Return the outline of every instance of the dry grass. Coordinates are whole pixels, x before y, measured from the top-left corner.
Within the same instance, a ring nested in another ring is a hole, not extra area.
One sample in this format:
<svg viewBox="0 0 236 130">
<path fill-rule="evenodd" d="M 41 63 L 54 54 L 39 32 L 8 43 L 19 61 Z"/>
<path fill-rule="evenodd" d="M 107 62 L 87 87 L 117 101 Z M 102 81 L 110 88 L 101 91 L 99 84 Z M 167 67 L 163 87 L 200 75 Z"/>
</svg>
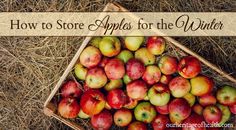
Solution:
<svg viewBox="0 0 236 130">
<path fill-rule="evenodd" d="M 81 37 L 0 37 L 0 129 L 7 130 L 16 130 L 37 129 L 41 130 L 50 129 L 70 129 L 54 119 L 49 118 L 44 115 L 42 111 L 42 107 L 45 100 L 63 72 L 83 40 Z M 236 37 L 176 37 L 176 39 L 183 43 L 196 52 L 229 73 L 236 77 Z M 141 0 L 131 1 L 133 0 L 127 0 L 125 1 L 118 1 L 124 6 L 132 11 L 216 11 L 236 11 L 236 2 L 233 0 L 192 0 L 191 2 L 187 2 L 187 0 L 161 0 L 155 2 L 151 0 L 144 2 Z M 23 11 L 63 11 L 101 11 L 106 4 L 111 1 L 94 0 L 90 1 L 83 0 L 79 1 L 67 0 L 63 1 L 59 0 L 55 1 L 31 0 L 19 0 L 15 1 L 11 0 L 0 0 L 0 11 Z"/>
</svg>

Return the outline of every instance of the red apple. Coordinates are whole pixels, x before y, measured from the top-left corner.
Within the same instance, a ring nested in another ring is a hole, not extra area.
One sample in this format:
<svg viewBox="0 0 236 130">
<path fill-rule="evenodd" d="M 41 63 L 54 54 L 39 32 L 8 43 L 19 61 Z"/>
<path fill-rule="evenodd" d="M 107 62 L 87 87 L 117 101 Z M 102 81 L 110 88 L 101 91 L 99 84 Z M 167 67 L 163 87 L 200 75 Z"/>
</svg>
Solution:
<svg viewBox="0 0 236 130">
<path fill-rule="evenodd" d="M 223 104 L 224 105 L 230 106 L 232 105 L 236 105 L 236 88 L 229 86 L 225 85 L 227 86 L 224 86 L 219 89 L 218 90 L 216 96 L 217 99 L 219 103 Z"/>
<path fill-rule="evenodd" d="M 81 108 L 85 114 L 90 115 L 90 116 L 93 115 L 100 113 L 104 108 L 106 103 L 104 95 L 99 90 L 91 89 L 90 89 L 85 92 L 84 93 L 81 98 L 80 103 Z"/>
<path fill-rule="evenodd" d="M 198 76 L 194 78 L 193 77 L 190 81 L 191 85 L 191 93 L 196 96 L 202 96 L 211 92 L 213 88 L 214 85 L 213 80 L 205 76 Z"/>
<path fill-rule="evenodd" d="M 143 73 L 145 72 L 145 68 L 144 64 L 140 61 L 136 59 L 133 58 L 129 60 L 126 65 L 126 70 L 127 74 L 132 80 L 139 79 L 141 76 L 142 78 Z"/>
<path fill-rule="evenodd" d="M 155 106 L 157 112 L 163 115 L 165 115 L 169 114 L 168 104 L 167 104 L 163 106 Z"/>
<path fill-rule="evenodd" d="M 156 106 L 163 106 L 167 104 L 169 102 L 170 98 L 170 92 L 167 86 L 163 84 L 159 83 L 155 84 L 148 90 L 148 97 L 150 101 L 150 103 Z"/>
<path fill-rule="evenodd" d="M 157 115 L 153 121 L 152 122 L 152 126 L 154 130 L 165 130 L 167 123 L 169 123 L 169 119 L 168 116 L 164 115 Z"/>
<path fill-rule="evenodd" d="M 110 91 L 109 90 L 107 97 L 107 101 L 110 106 L 115 109 L 119 109 L 123 107 L 125 105 L 127 97 L 124 92 L 120 89 L 114 89 Z"/>
<path fill-rule="evenodd" d="M 61 116 L 65 118 L 76 118 L 79 112 L 80 112 L 80 108 L 79 104 L 75 98 L 71 97 L 65 97 L 67 98 L 63 98 L 60 102 L 58 106 L 58 111 Z"/>
<path fill-rule="evenodd" d="M 211 94 L 205 94 L 207 95 L 200 96 L 198 99 L 199 103 L 203 106 L 214 105 L 216 104 L 216 100 L 215 96 L 214 96 Z"/>
<path fill-rule="evenodd" d="M 61 92 L 62 97 L 76 97 L 76 98 L 80 97 L 81 93 L 82 95 L 82 89 L 81 91 L 82 86 L 78 83 L 76 81 L 70 80 L 68 81 L 67 81 L 62 85 Z"/>
<path fill-rule="evenodd" d="M 191 114 L 188 118 L 184 120 L 183 124 L 186 124 L 187 126 L 188 127 L 183 127 L 182 130 L 206 130 L 206 129 L 203 125 L 202 127 L 202 122 L 204 122 L 204 118 L 201 116 L 197 114 L 193 113 L 194 114 Z"/>
<path fill-rule="evenodd" d="M 132 122 L 131 125 L 130 123 L 127 130 L 147 130 L 147 127 L 145 123 L 137 121 L 134 121 L 136 122 Z"/>
<path fill-rule="evenodd" d="M 153 37 L 148 37 L 147 43 L 147 47 L 148 51 L 154 55 L 160 55 L 164 52 L 165 48 L 165 40 L 163 38 L 155 36 L 151 36 Z"/>
<path fill-rule="evenodd" d="M 124 64 L 120 59 L 114 58 L 112 59 L 110 59 L 107 64 L 106 64 L 104 69 L 106 74 L 108 78 L 113 80 L 120 79 L 124 76 L 125 72 L 125 69 Z"/>
<path fill-rule="evenodd" d="M 170 75 L 161 75 L 160 82 L 160 83 L 168 85 L 166 84 L 170 84 L 169 83 L 172 79 L 173 77 Z"/>
<path fill-rule="evenodd" d="M 222 113 L 220 109 L 216 106 L 212 105 L 208 105 L 210 106 L 205 107 L 203 111 L 203 116 L 206 122 L 211 124 L 215 123 L 219 123 L 220 122 L 222 117 Z"/>
<path fill-rule="evenodd" d="M 113 121 L 112 115 L 109 111 L 105 110 L 102 111 L 102 112 L 91 117 L 91 121 L 92 127 L 96 130 L 109 130 L 112 125 Z"/>
<path fill-rule="evenodd" d="M 199 104 L 195 104 L 192 108 L 193 111 L 199 115 L 202 115 L 203 109 L 203 107 Z"/>
<path fill-rule="evenodd" d="M 147 84 L 151 85 L 157 83 L 160 79 L 161 75 L 161 71 L 160 70 L 157 66 L 153 65 L 148 65 L 150 66 L 147 66 L 145 71 L 142 77 L 142 78 Z"/>
<path fill-rule="evenodd" d="M 171 56 L 165 55 L 164 57 L 163 55 L 159 61 L 158 65 L 160 69 L 163 74 L 168 75 L 174 74 L 177 70 L 177 64 L 178 66 L 177 59 L 177 58 Z"/>
<path fill-rule="evenodd" d="M 106 64 L 107 64 L 110 59 L 110 58 L 104 56 L 98 65 L 100 67 L 104 68 Z"/>
<path fill-rule="evenodd" d="M 127 95 L 131 98 L 137 100 L 142 100 L 146 97 L 148 88 L 147 87 L 146 83 L 142 80 L 135 80 L 127 84 L 126 88 L 127 92 Z"/>
<path fill-rule="evenodd" d="M 186 79 L 180 76 L 174 78 L 170 81 L 169 86 L 169 88 L 171 92 L 171 93 L 174 97 L 179 98 L 184 96 L 190 91 L 191 87 L 190 82 Z"/>
<path fill-rule="evenodd" d="M 236 114 L 236 105 L 231 105 L 233 106 L 229 106 L 231 113 Z"/>
<path fill-rule="evenodd" d="M 90 89 L 92 88 L 89 88 L 87 84 L 85 82 L 83 85 L 83 90 L 86 91 Z"/>
<path fill-rule="evenodd" d="M 128 109 L 132 109 L 136 107 L 138 103 L 138 101 L 129 97 L 128 95 L 126 101 L 126 102 L 124 106 L 124 107 Z"/>
<path fill-rule="evenodd" d="M 192 56 L 189 56 L 182 58 L 179 63 L 178 66 L 178 71 L 181 76 L 185 78 L 192 78 L 198 75 L 201 71 L 201 66 L 200 61 L 196 58 Z"/>
<path fill-rule="evenodd" d="M 127 109 L 123 109 L 125 108 L 121 109 L 120 109 L 115 112 L 114 117 L 114 123 L 118 126 L 123 127 L 128 125 L 132 120 L 132 114 L 131 110 Z"/>
<path fill-rule="evenodd" d="M 168 110 L 169 108 L 169 116 L 172 123 L 176 123 L 176 124 L 180 123 L 187 118 L 188 118 L 191 113 L 191 108 L 189 104 L 185 99 L 181 98 L 177 98 L 177 99 L 172 100 L 169 105 Z"/>
<path fill-rule="evenodd" d="M 89 47 L 86 47 L 83 51 L 80 56 L 80 63 L 84 66 L 88 68 L 90 68 L 94 67 L 98 65 L 101 59 L 102 58 L 101 53 L 96 47 L 92 46 L 87 46 Z"/>
<path fill-rule="evenodd" d="M 94 68 L 89 69 L 87 74 L 85 82 L 88 86 L 88 87 L 93 88 L 100 88 L 104 86 L 107 82 L 107 78 L 105 73 L 102 68 L 96 67 Z"/>
</svg>

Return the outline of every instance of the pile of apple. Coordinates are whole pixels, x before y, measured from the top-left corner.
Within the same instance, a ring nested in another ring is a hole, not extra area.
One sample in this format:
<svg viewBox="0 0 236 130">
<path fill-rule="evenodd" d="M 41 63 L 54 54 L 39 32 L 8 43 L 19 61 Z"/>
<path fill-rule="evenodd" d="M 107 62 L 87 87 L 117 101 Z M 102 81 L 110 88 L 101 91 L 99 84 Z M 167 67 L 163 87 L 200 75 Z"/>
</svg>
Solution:
<svg viewBox="0 0 236 130">
<path fill-rule="evenodd" d="M 119 127 L 126 127 L 130 130 L 145 130 L 151 127 L 155 130 L 160 130 L 169 129 L 166 124 L 179 124 L 188 123 L 190 127 L 181 128 L 184 130 L 205 130 L 204 126 L 198 128 L 195 124 L 200 124 L 204 121 L 209 124 L 217 124 L 221 125 L 229 120 L 231 113 L 236 114 L 236 88 L 227 85 L 220 87 L 214 94 L 213 90 L 214 84 L 212 79 L 201 74 L 201 65 L 198 59 L 192 56 L 183 57 L 178 62 L 177 58 L 170 55 L 163 54 L 166 45 L 165 40 L 161 37 L 148 37 L 145 41 L 145 37 L 126 37 L 122 38 L 112 37 L 96 37 L 91 40 L 91 44 L 84 49 L 81 54 L 78 62 L 74 68 L 74 73 L 77 80 L 69 80 L 64 83 L 60 89 L 61 99 L 58 107 L 58 111 L 61 116 L 65 118 L 81 118 L 85 119 L 90 118 L 91 124 L 94 129 L 109 130 L 113 123 Z"/>
</svg>

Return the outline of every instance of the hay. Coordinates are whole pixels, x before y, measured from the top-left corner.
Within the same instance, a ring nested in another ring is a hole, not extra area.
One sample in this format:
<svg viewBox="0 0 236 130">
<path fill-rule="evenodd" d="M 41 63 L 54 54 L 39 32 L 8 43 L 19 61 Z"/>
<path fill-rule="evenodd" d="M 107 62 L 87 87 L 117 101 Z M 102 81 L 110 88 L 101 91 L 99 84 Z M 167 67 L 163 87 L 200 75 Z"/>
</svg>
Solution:
<svg viewBox="0 0 236 130">
<path fill-rule="evenodd" d="M 55 130 L 62 129 L 69 129 L 68 127 L 54 119 L 45 116 L 42 111 L 43 104 L 49 94 L 82 42 L 83 38 L 81 37 L 0 37 L 0 129 L 6 130 L 45 129 Z M 176 39 L 184 44 L 205 58 L 229 73 L 236 77 L 236 57 L 236 37 L 176 37 Z M 162 0 L 155 2 L 150 0 L 145 2 L 141 0 L 131 1 L 133 0 L 126 0 L 124 1 L 117 1 L 127 8 L 132 11 L 216 11 L 236 11 L 236 1 L 232 0 L 192 0 L 192 2 L 188 2 L 185 0 Z M 13 0 L 2 0 L 0 3 L 0 11 L 22 11 L 20 12 L 30 11 L 101 11 L 109 1 L 94 0 L 90 1 L 83 0 L 79 1 L 67 0 L 63 1 L 23 0 L 11 1 Z"/>
</svg>

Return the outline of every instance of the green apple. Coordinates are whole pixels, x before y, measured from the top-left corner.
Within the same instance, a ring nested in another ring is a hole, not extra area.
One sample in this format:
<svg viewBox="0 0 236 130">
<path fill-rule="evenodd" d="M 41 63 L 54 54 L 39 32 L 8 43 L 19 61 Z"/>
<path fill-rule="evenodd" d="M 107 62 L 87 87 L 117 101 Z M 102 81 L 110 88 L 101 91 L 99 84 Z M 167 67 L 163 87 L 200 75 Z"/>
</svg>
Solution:
<svg viewBox="0 0 236 130">
<path fill-rule="evenodd" d="M 82 109 L 80 109 L 80 111 L 78 115 L 80 118 L 84 119 L 88 119 L 90 116 L 85 113 L 84 113 Z"/>
<path fill-rule="evenodd" d="M 143 35 L 142 34 L 140 31 L 134 31 L 130 33 L 130 36 L 125 37 L 125 44 L 126 48 L 132 51 L 134 51 L 138 50 L 140 46 L 141 46 L 144 41 L 144 37 L 142 36 L 139 35 Z M 139 36 L 137 36 L 138 34 Z"/>
<path fill-rule="evenodd" d="M 222 104 L 217 104 L 217 107 L 221 110 L 222 114 L 222 117 L 220 123 L 219 121 L 219 125 L 222 125 L 230 119 L 231 114 L 230 110 L 228 106 L 220 105 Z"/>
<path fill-rule="evenodd" d="M 195 96 L 193 94 L 189 93 L 187 93 L 183 98 L 189 103 L 191 107 L 193 106 L 196 100 Z"/>
<path fill-rule="evenodd" d="M 99 44 L 102 39 L 101 37 L 93 37 L 90 42 L 91 45 L 95 47 L 99 48 Z"/>
<path fill-rule="evenodd" d="M 130 59 L 134 57 L 132 52 L 128 50 L 122 50 L 117 56 L 117 58 L 121 60 L 125 63 Z"/>
<path fill-rule="evenodd" d="M 154 85 L 149 89 L 148 94 L 149 99 L 151 103 L 152 104 L 156 106 L 163 106 L 167 104 L 169 102 L 170 98 L 170 92 L 167 86 L 163 84 L 159 83 L 158 83 Z"/>
<path fill-rule="evenodd" d="M 133 80 L 126 74 L 123 76 L 123 81 L 126 85 L 127 84 Z"/>
<path fill-rule="evenodd" d="M 155 55 L 151 54 L 147 49 L 148 48 L 143 48 L 145 47 L 138 49 L 135 53 L 135 58 L 138 59 L 143 62 L 145 66 L 147 65 L 151 65 L 155 63 Z"/>
<path fill-rule="evenodd" d="M 224 105 L 231 106 L 231 105 L 235 105 L 236 103 L 236 88 L 229 86 L 224 86 L 220 88 L 217 92 L 217 93 L 216 97 L 219 102 L 220 103 Z"/>
<path fill-rule="evenodd" d="M 83 66 L 82 64 L 78 63 L 75 65 L 74 72 L 76 77 L 81 80 L 85 80 L 87 73 L 88 69 Z"/>
<path fill-rule="evenodd" d="M 142 102 L 138 104 L 134 110 L 134 114 L 137 121 L 139 121 L 147 123 L 151 123 L 156 116 L 156 111 L 154 107 L 155 106 L 153 106 L 148 102 Z"/>
<path fill-rule="evenodd" d="M 103 37 L 99 44 L 99 48 L 101 52 L 104 56 L 111 57 L 118 55 L 120 51 L 121 47 L 120 40 L 116 37 Z"/>
<path fill-rule="evenodd" d="M 120 79 L 116 79 L 118 80 L 110 80 L 104 87 L 105 90 L 108 91 L 118 88 L 121 88 L 123 84 L 122 80 Z"/>
</svg>

